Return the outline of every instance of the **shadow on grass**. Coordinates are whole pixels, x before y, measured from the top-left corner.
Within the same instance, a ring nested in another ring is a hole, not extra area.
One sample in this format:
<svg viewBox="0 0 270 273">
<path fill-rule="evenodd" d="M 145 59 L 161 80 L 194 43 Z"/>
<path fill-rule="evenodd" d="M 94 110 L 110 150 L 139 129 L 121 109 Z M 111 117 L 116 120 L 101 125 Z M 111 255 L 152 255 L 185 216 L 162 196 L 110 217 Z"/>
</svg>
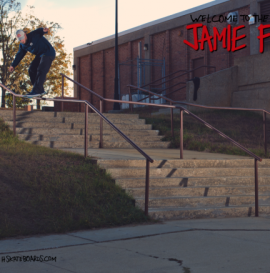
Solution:
<svg viewBox="0 0 270 273">
<path fill-rule="evenodd" d="M 28 235 L 63 232 L 85 229 L 116 226 L 149 221 L 142 210 L 134 206 L 134 200 L 118 186 L 114 184 L 112 178 L 97 166 L 93 164 L 90 158 L 85 158 L 80 155 L 28 144 L 13 137 L 13 134 L 5 123 L 0 118 L 0 193 L 1 197 L 0 206 L 0 238 L 23 235 Z"/>
</svg>

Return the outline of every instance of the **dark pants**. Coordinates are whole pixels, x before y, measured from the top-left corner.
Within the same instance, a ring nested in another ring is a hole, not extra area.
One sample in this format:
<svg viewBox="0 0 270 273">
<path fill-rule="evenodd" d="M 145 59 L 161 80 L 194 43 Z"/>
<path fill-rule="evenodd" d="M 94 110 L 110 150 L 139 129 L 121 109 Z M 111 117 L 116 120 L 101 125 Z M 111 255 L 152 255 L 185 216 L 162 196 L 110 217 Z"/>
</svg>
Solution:
<svg viewBox="0 0 270 273">
<path fill-rule="evenodd" d="M 36 56 L 35 58 L 30 65 L 30 66 L 28 70 L 31 81 L 33 85 L 33 90 L 38 94 L 43 93 L 44 91 L 43 85 L 46 79 L 46 74 L 48 73 L 53 60 L 54 60 L 54 57 L 50 56 L 41 56 L 43 57 Z"/>
</svg>

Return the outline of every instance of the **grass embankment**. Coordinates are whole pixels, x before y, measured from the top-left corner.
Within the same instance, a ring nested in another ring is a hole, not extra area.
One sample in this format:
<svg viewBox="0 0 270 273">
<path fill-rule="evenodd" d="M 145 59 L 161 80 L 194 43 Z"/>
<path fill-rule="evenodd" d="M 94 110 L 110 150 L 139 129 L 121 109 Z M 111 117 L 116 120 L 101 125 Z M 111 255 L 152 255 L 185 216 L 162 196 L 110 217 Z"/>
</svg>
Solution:
<svg viewBox="0 0 270 273">
<path fill-rule="evenodd" d="M 7 125 L 0 118 L 0 234 L 0 238 L 14 236 L 64 232 L 85 229 L 122 225 L 143 222 L 149 220 L 140 209 L 134 207 L 132 198 L 124 193 L 122 189 L 114 184 L 110 176 L 104 173 L 97 165 L 92 165 L 90 158 L 86 159 L 82 156 L 29 144 L 14 138 Z"/>
<path fill-rule="evenodd" d="M 245 111 L 221 110 L 215 110 L 213 111 L 198 113 L 192 112 L 246 148 L 257 155 L 265 158 L 264 152 L 263 129 L 263 122 L 262 115 L 257 113 Z M 212 130 L 207 127 L 184 112 L 184 130 L 183 134 L 184 142 L 184 148 L 188 150 L 202 151 L 216 153 L 220 153 L 236 155 L 247 155 L 244 151 L 235 146 Z M 140 118 L 145 118 L 147 123 L 153 125 L 153 129 L 159 130 L 161 135 L 164 135 L 163 141 L 171 141 L 170 148 L 179 148 L 179 142 L 180 118 L 179 114 L 174 114 L 174 128 L 175 138 L 173 139 L 171 135 L 171 120 L 169 114 L 163 115 L 151 116 L 151 109 L 143 108 L 135 108 L 134 113 L 140 114 Z M 268 136 L 268 146 L 270 150 L 270 139 Z M 269 152 L 267 156 L 269 159 Z"/>
</svg>

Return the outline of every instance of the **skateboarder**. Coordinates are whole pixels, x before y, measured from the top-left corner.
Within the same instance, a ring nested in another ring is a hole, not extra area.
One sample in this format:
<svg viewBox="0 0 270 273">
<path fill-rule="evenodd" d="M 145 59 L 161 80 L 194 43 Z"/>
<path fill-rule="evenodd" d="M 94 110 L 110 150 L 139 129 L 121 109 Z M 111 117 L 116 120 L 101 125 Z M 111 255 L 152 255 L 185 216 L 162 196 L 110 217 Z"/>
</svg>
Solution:
<svg viewBox="0 0 270 273">
<path fill-rule="evenodd" d="M 16 33 L 16 37 L 20 42 L 19 49 L 17 53 L 13 62 L 9 68 L 9 72 L 13 72 L 15 68 L 23 58 L 28 51 L 36 56 L 30 65 L 28 70 L 31 81 L 33 88 L 31 92 L 24 97 L 33 97 L 40 96 L 46 94 L 44 90 L 43 85 L 46 79 L 46 74 L 48 73 L 53 60 L 54 60 L 56 54 L 54 49 L 47 39 L 44 38 L 43 35 L 48 32 L 48 28 L 39 28 L 27 34 L 22 30 L 18 30 Z"/>
</svg>

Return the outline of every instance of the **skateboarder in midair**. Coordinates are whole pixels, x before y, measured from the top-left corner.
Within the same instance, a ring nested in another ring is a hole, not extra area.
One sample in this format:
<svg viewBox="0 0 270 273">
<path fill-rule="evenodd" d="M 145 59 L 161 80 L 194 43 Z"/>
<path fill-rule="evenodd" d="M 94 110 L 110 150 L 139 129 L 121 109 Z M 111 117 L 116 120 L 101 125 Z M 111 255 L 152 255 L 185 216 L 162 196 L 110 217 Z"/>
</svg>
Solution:
<svg viewBox="0 0 270 273">
<path fill-rule="evenodd" d="M 33 90 L 25 97 L 33 97 L 40 96 L 46 94 L 44 90 L 43 85 L 46 79 L 46 74 L 48 73 L 56 54 L 54 49 L 47 39 L 42 36 L 48 32 L 48 28 L 39 28 L 27 34 L 22 30 L 17 30 L 16 35 L 17 38 L 20 42 L 19 49 L 17 53 L 13 62 L 9 68 L 9 72 L 13 72 L 15 68 L 20 62 L 23 58 L 27 52 L 29 52 L 37 56 L 35 58 L 31 63 L 28 70 L 31 81 L 33 85 Z"/>
</svg>

